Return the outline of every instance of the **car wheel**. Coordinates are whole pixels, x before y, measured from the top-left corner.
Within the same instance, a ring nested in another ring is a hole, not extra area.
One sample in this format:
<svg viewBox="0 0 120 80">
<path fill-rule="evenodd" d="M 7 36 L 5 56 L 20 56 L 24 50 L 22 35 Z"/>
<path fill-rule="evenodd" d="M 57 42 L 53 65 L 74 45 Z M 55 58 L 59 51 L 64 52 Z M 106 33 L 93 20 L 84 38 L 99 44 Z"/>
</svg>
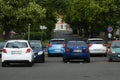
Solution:
<svg viewBox="0 0 120 80">
<path fill-rule="evenodd" d="M 110 56 L 108 61 L 111 62 L 113 61 L 111 57 Z"/>
<path fill-rule="evenodd" d="M 7 67 L 8 66 L 7 63 L 3 62 L 2 63 L 2 67 Z"/>
<path fill-rule="evenodd" d="M 69 62 L 69 60 L 63 57 L 63 62 L 65 63 Z"/>
<path fill-rule="evenodd" d="M 83 60 L 87 63 L 91 62 L 90 61 L 90 58 L 86 58 Z"/>
<path fill-rule="evenodd" d="M 52 57 L 51 56 L 48 52 L 48 57 Z"/>
<path fill-rule="evenodd" d="M 40 63 L 44 63 L 45 61 L 45 55 L 43 53 L 41 60 L 40 58 Z"/>
<path fill-rule="evenodd" d="M 35 64 L 32 62 L 30 62 L 26 64 L 30 67 L 31 67 Z"/>
</svg>

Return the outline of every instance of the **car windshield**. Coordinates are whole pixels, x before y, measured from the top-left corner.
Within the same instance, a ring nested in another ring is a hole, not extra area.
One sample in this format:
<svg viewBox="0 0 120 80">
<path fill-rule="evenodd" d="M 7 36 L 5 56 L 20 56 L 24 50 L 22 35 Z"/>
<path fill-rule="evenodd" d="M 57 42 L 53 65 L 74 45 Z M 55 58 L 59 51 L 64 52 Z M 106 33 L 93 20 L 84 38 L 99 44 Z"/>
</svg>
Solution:
<svg viewBox="0 0 120 80">
<path fill-rule="evenodd" d="M 6 46 L 6 48 L 24 48 L 28 47 L 27 43 L 25 42 L 8 42 Z"/>
<path fill-rule="evenodd" d="M 3 49 L 5 42 L 0 42 L 0 49 Z"/>
<path fill-rule="evenodd" d="M 87 46 L 87 44 L 83 41 L 69 41 L 67 44 L 67 46 Z"/>
<path fill-rule="evenodd" d="M 36 43 L 30 43 L 32 48 L 40 48 L 42 46 L 38 43 L 39 44 Z"/>
<path fill-rule="evenodd" d="M 64 40 L 52 40 L 51 39 L 50 44 L 64 44 Z"/>
<path fill-rule="evenodd" d="M 104 44 L 104 41 L 102 40 L 89 40 L 89 43 L 92 44 Z"/>
<path fill-rule="evenodd" d="M 112 44 L 112 48 L 120 48 L 120 42 L 113 42 Z"/>
</svg>

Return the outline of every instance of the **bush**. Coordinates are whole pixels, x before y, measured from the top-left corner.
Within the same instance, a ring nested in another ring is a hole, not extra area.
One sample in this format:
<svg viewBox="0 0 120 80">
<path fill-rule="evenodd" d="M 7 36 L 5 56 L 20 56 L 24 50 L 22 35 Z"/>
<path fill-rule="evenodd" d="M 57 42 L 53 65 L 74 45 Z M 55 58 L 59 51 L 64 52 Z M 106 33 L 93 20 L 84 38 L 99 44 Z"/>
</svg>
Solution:
<svg viewBox="0 0 120 80">
<path fill-rule="evenodd" d="M 31 32 L 30 35 L 30 40 L 47 40 L 48 38 L 47 34 L 44 32 Z M 28 33 L 25 34 L 25 39 L 28 39 Z"/>
</svg>

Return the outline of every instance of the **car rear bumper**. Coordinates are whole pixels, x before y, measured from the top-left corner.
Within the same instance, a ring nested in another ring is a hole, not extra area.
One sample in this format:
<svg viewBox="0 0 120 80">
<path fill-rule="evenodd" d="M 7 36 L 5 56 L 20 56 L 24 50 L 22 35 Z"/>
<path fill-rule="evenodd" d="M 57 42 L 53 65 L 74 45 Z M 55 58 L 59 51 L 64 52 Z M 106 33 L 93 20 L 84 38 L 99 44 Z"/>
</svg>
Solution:
<svg viewBox="0 0 120 80">
<path fill-rule="evenodd" d="M 107 50 L 90 50 L 88 51 L 92 54 L 106 54 L 107 52 Z"/>
<path fill-rule="evenodd" d="M 2 55 L 2 62 L 8 61 L 13 62 L 27 62 L 25 61 L 29 62 L 33 62 L 33 57 L 31 56 L 10 56 L 6 55 L 8 56 Z"/>
<path fill-rule="evenodd" d="M 48 54 L 54 55 L 55 54 L 62 54 L 66 52 L 63 50 L 57 50 L 59 51 L 55 50 L 50 50 L 49 49 Z"/>
<path fill-rule="evenodd" d="M 65 58 L 72 59 L 81 59 L 90 58 L 90 54 L 88 53 L 66 53 L 64 54 Z"/>
<path fill-rule="evenodd" d="M 108 54 L 109 57 L 113 59 L 120 60 L 120 53 L 118 54 Z"/>
</svg>

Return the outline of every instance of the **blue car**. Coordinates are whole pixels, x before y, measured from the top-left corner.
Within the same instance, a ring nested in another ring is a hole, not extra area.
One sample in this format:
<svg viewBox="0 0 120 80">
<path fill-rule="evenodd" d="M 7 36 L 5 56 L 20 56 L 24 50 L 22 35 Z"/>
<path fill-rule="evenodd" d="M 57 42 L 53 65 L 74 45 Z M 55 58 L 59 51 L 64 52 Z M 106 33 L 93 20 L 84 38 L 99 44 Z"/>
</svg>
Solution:
<svg viewBox="0 0 120 80">
<path fill-rule="evenodd" d="M 51 39 L 49 42 L 47 52 L 48 50 L 48 57 L 53 56 L 59 55 L 63 55 L 65 51 L 65 39 L 60 39 L 54 38 L 56 39 Z"/>
<path fill-rule="evenodd" d="M 89 46 L 85 43 L 87 42 L 81 41 L 68 41 L 66 45 L 65 52 L 63 55 L 63 62 L 66 62 L 64 63 L 68 62 L 73 59 L 82 59 L 86 62 L 90 62 L 90 55 L 88 47 Z"/>
<path fill-rule="evenodd" d="M 29 40 L 29 41 L 34 53 L 34 62 L 43 63 L 45 62 L 45 56 L 42 44 L 40 40 Z"/>
</svg>

